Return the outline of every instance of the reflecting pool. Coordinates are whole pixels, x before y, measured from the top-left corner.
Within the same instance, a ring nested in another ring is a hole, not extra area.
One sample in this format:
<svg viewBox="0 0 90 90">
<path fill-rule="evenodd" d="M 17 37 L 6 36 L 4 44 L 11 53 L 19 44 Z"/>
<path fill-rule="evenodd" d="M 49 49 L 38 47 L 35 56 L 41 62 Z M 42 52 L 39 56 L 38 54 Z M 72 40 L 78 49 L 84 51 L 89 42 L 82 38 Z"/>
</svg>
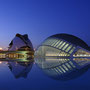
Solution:
<svg viewBox="0 0 90 90">
<path fill-rule="evenodd" d="M 5 61 L 0 61 L 0 90 L 37 90 L 35 89 L 40 90 L 40 89 L 47 90 L 90 90 L 90 70 L 89 70 L 83 74 L 81 76 L 70 80 L 64 81 L 54 79 L 48 76 L 47 74 L 43 73 L 42 69 L 38 68 L 38 67 L 33 60 L 31 61 L 23 61 L 19 60 L 21 61 L 14 60 L 14 61 L 7 60 Z"/>
</svg>

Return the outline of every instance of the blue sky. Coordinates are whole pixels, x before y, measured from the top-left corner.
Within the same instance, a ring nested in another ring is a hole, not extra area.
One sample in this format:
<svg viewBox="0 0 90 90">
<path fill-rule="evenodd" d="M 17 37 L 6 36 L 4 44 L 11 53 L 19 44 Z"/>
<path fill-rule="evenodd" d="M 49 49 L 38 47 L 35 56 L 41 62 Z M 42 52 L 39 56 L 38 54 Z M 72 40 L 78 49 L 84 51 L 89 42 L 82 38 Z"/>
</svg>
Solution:
<svg viewBox="0 0 90 90">
<path fill-rule="evenodd" d="M 51 35 L 59 33 L 65 33 L 72 34 L 79 37 L 85 41 L 89 46 L 90 44 L 89 40 L 90 36 L 90 1 L 88 0 L 0 0 L 0 47 L 8 47 L 9 42 L 13 39 L 16 33 L 24 34 L 28 34 L 28 35 L 34 46 L 35 47 L 37 47 L 43 40 Z"/>
</svg>

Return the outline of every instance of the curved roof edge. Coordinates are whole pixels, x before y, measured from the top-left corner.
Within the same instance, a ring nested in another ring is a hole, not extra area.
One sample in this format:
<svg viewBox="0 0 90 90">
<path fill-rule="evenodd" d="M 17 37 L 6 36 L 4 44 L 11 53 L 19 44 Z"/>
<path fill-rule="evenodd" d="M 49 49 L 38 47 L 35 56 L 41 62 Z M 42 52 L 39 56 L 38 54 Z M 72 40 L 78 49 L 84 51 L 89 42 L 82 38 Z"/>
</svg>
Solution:
<svg viewBox="0 0 90 90">
<path fill-rule="evenodd" d="M 56 34 L 49 37 L 46 39 L 51 38 L 53 37 L 54 39 L 54 37 L 57 38 L 63 39 L 77 46 L 79 46 L 86 49 L 90 50 L 90 47 L 81 39 L 73 35 L 68 34 L 64 33 L 60 33 L 62 34 Z"/>
</svg>

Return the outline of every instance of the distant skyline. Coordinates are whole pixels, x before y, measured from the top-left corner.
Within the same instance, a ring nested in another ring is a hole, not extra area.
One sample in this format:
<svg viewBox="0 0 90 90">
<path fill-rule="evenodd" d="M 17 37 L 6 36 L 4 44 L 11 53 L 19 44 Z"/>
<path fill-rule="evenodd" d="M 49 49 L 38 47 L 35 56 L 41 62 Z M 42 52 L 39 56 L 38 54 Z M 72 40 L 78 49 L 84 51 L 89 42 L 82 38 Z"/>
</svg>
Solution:
<svg viewBox="0 0 90 90">
<path fill-rule="evenodd" d="M 35 48 L 45 39 L 50 36 L 54 34 L 61 33 L 66 33 L 74 35 L 82 39 L 83 40 L 90 46 L 90 39 L 89 41 L 90 35 L 90 4 L 89 6 L 90 2 L 89 0 L 0 0 L 0 47 L 4 47 L 2 48 L 8 47 L 8 46 L 10 42 L 14 37 L 16 34 L 17 33 L 24 34 L 28 34 L 29 38 L 30 39 L 32 43 Z"/>
</svg>

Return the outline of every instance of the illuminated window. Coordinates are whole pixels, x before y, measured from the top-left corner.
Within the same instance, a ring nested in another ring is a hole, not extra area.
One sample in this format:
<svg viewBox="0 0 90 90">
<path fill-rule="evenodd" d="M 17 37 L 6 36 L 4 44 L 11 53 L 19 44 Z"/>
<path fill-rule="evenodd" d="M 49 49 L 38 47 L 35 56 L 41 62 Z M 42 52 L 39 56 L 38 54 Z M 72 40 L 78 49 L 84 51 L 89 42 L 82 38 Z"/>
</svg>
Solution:
<svg viewBox="0 0 90 90">
<path fill-rule="evenodd" d="M 65 50 L 69 44 L 66 44 L 63 48 L 62 50 Z"/>
<path fill-rule="evenodd" d="M 65 51 L 67 52 L 71 49 L 72 45 L 70 45 Z"/>
<path fill-rule="evenodd" d="M 61 40 L 57 41 L 57 42 L 54 46 L 55 48 L 56 46 L 60 41 Z"/>
<path fill-rule="evenodd" d="M 58 40 L 55 40 L 52 44 L 51 46 L 54 46 Z"/>
<path fill-rule="evenodd" d="M 86 51 L 80 49 L 72 56 L 77 57 L 90 57 L 90 53 Z"/>
<path fill-rule="evenodd" d="M 72 68 L 68 63 L 64 64 L 70 69 L 72 69 Z"/>
<path fill-rule="evenodd" d="M 59 66 L 61 70 L 65 73 L 66 71 L 61 67 L 63 66 Z"/>
<path fill-rule="evenodd" d="M 60 73 L 64 73 L 57 67 L 56 67 Z"/>
<path fill-rule="evenodd" d="M 66 42 L 65 42 L 58 48 L 60 49 L 64 46 Z"/>
<path fill-rule="evenodd" d="M 68 70 L 68 68 L 64 65 L 62 65 L 67 72 Z"/>
<path fill-rule="evenodd" d="M 74 47 L 69 51 L 70 55 L 75 49 L 75 47 Z"/>
<path fill-rule="evenodd" d="M 62 41 L 55 47 L 57 48 L 64 42 Z"/>
<path fill-rule="evenodd" d="M 54 70 L 58 73 L 59 73 L 57 69 L 55 67 Z"/>
<path fill-rule="evenodd" d="M 69 64 L 74 68 L 75 68 L 75 66 L 70 60 Z"/>
</svg>

